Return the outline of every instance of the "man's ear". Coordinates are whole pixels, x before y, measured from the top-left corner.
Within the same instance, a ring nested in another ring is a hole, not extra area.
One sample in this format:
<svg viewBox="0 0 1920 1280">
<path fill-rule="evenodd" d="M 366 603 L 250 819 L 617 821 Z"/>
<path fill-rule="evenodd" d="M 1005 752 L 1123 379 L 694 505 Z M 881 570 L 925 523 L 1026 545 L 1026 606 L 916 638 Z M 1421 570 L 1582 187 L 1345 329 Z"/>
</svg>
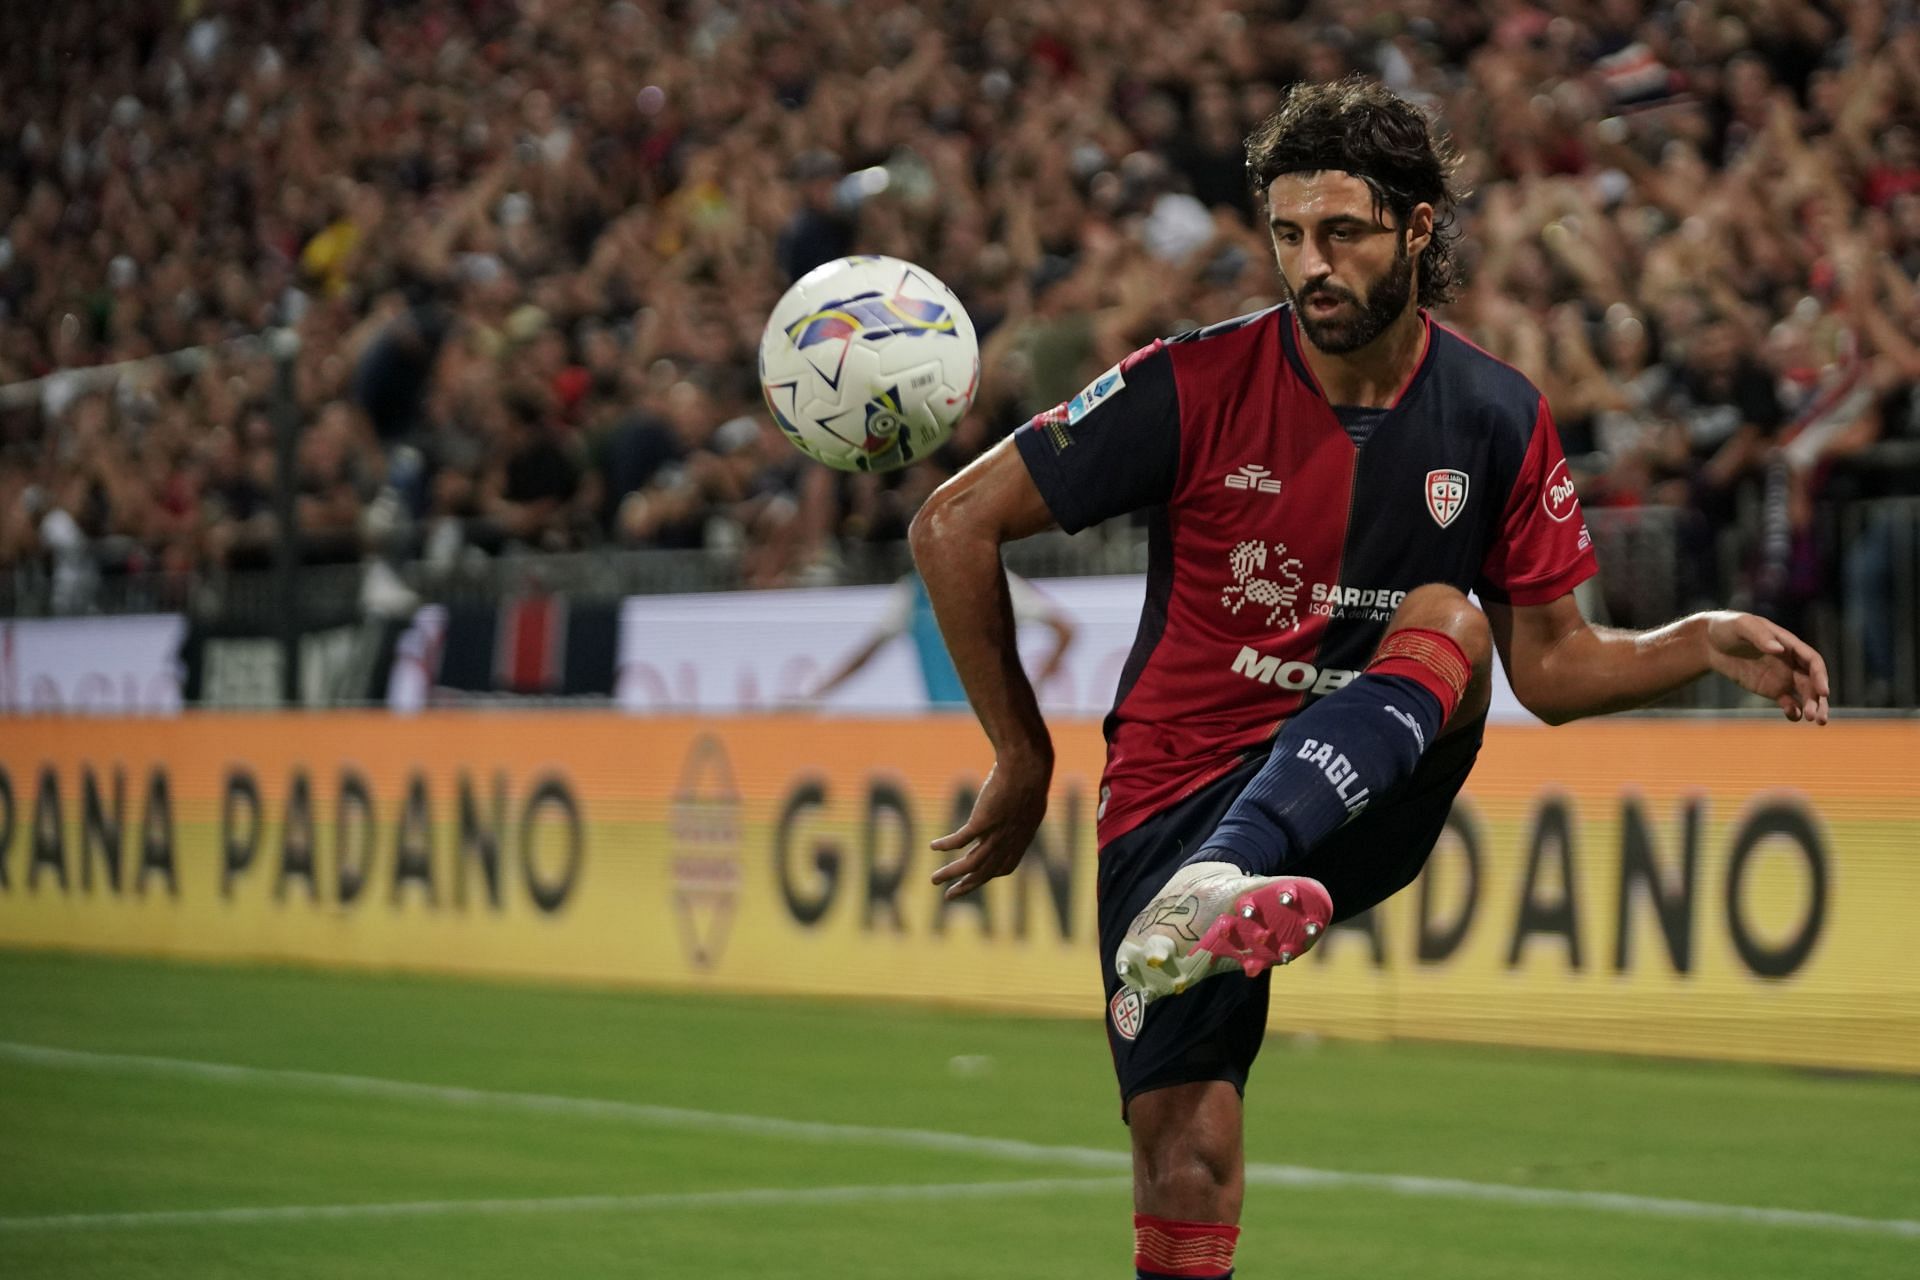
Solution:
<svg viewBox="0 0 1920 1280">
<path fill-rule="evenodd" d="M 1435 211 L 1431 204 L 1422 201 L 1411 209 L 1405 222 L 1403 231 L 1407 256 L 1411 257 L 1425 248 L 1432 240 L 1435 221 Z"/>
</svg>

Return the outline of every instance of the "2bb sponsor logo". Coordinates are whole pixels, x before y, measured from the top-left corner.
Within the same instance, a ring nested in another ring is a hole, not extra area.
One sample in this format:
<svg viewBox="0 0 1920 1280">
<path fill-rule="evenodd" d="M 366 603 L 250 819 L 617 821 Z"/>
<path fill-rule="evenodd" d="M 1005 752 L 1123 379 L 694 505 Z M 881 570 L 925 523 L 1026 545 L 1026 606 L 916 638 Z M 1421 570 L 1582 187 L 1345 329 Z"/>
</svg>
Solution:
<svg viewBox="0 0 1920 1280">
<path fill-rule="evenodd" d="M 1542 505 L 1545 512 L 1552 520 L 1563 523 L 1572 517 L 1579 507 L 1575 485 L 1570 474 L 1567 462 L 1562 458 L 1550 472 L 1542 492 Z"/>
</svg>

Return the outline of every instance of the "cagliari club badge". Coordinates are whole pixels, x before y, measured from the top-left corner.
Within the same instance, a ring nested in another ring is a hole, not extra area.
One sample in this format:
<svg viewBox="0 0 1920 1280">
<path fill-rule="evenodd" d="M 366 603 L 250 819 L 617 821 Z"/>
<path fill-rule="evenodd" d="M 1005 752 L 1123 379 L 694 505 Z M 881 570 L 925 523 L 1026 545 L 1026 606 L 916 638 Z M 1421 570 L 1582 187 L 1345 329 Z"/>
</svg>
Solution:
<svg viewBox="0 0 1920 1280">
<path fill-rule="evenodd" d="M 1425 491 L 1427 509 L 1441 528 L 1449 526 L 1464 506 L 1468 491 L 1469 477 L 1465 472 L 1450 468 L 1429 471 L 1426 476 Z"/>
<path fill-rule="evenodd" d="M 1122 987 L 1110 1001 L 1110 1014 L 1115 1030 L 1123 1038 L 1132 1042 L 1139 1034 L 1144 1014 L 1144 1001 L 1138 992 Z"/>
</svg>

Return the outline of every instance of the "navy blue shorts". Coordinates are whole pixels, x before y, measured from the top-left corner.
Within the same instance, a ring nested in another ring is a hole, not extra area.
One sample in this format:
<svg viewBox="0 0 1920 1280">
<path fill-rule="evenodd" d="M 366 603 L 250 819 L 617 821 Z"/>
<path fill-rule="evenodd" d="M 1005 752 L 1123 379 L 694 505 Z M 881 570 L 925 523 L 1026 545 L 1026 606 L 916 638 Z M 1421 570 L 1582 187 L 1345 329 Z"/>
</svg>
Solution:
<svg viewBox="0 0 1920 1280">
<path fill-rule="evenodd" d="M 1142 1010 L 1113 973 L 1113 958 L 1128 926 L 1174 872 L 1205 841 L 1268 758 L 1262 751 L 1190 796 L 1112 841 L 1100 851 L 1098 874 L 1100 963 L 1107 1003 L 1107 1032 L 1124 1107 L 1134 1096 L 1157 1088 L 1203 1080 L 1227 1080 L 1242 1092 L 1266 1029 L 1271 970 L 1252 980 L 1237 972 L 1212 977 L 1181 996 L 1157 1000 Z M 1423 867 L 1474 764 L 1483 736 L 1484 720 L 1444 736 L 1422 758 L 1413 775 L 1288 868 L 1288 873 L 1314 878 L 1328 886 L 1336 922 L 1359 915 L 1411 883 Z"/>
</svg>

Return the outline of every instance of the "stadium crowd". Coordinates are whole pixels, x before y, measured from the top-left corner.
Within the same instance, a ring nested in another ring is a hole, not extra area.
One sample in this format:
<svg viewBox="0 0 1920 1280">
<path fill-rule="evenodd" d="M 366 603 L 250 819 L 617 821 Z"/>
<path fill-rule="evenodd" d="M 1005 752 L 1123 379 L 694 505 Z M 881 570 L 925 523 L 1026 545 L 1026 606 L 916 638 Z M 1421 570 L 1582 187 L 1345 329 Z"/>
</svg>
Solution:
<svg viewBox="0 0 1920 1280">
<path fill-rule="evenodd" d="M 1736 599 L 1783 615 L 1855 565 L 1820 532 L 1822 500 L 1916 489 L 1898 446 L 1920 432 L 1920 24 L 1910 3 L 1791 0 L 1181 0 L 888 2 L 665 0 L 331 0 L 270 7 L 218 0 L 77 0 L 0 15 L 0 383 L 43 380 L 0 410 L 0 566 L 44 558 L 84 576 L 81 556 L 178 574 L 264 562 L 272 536 L 274 366 L 217 344 L 278 325 L 298 332 L 298 515 L 308 556 L 348 558 L 398 545 L 440 562 L 504 547 L 739 547 L 750 583 L 818 580 L 851 542 L 899 538 L 916 505 L 945 474 L 1145 340 L 1278 301 L 1271 256 L 1245 191 L 1240 141 L 1289 82 L 1365 72 L 1433 107 L 1462 157 L 1468 286 L 1443 317 L 1535 379 L 1549 393 L 1590 504 L 1674 507 L 1708 574 L 1728 565 L 1726 530 L 1738 529 Z M 920 260 L 962 295 L 985 342 L 981 404 L 940 458 L 894 477 L 843 477 L 803 462 L 758 404 L 753 358 L 762 322 L 787 282 L 814 265 L 854 250 Z M 71 371 L 198 345 L 216 352 L 196 373 L 147 368 L 98 389 Z"/>
</svg>

